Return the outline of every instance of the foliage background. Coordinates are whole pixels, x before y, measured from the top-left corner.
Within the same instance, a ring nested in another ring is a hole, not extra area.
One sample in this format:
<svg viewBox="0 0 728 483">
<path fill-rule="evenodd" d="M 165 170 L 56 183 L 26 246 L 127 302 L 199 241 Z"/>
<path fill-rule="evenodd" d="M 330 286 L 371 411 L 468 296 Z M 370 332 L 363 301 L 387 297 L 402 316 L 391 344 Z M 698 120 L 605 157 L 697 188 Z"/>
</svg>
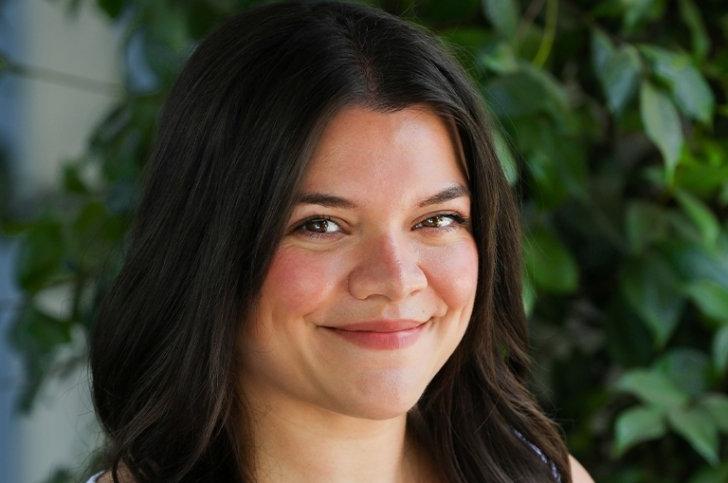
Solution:
<svg viewBox="0 0 728 483">
<path fill-rule="evenodd" d="M 570 449 L 600 483 L 663 482 L 717 483 L 728 481 L 728 101 L 728 5 L 722 0 L 447 0 L 374 0 L 366 2 L 426 26 L 443 39 L 477 82 L 498 126 L 495 137 L 502 164 L 520 197 L 526 238 L 524 303 L 529 315 L 535 367 L 533 386 L 548 413 L 562 425 Z M 43 383 L 84 362 L 85 353 L 66 355 L 74 333 L 90 327 L 95 307 L 119 269 L 127 230 L 139 196 L 138 175 L 149 153 L 161 104 L 180 67 L 202 36 L 228 15 L 259 2 L 240 0 L 94 0 L 98 7 L 125 29 L 118 50 L 125 77 L 116 105 L 96 124 L 85 154 L 65 164 L 53 199 L 29 211 L 14 208 L 5 194 L 0 205 L 0 228 L 5 236 L 18 236 L 22 243 L 15 278 L 24 298 L 8 336 L 24 359 L 27 381 L 17 407 L 29 412 Z M 73 304 L 62 318 L 44 312 L 35 301 L 41 292 L 60 285 L 72 287 Z M 0 54 L 0 75 L 23 75 L 23 68 Z M 77 481 L 83 477 L 61 467 L 51 481 Z M 83 0 L 52 0 L 72 14 Z M 130 61 L 132 46 L 141 47 L 142 60 Z M 0 168 L 0 186 L 12 186 Z"/>
</svg>

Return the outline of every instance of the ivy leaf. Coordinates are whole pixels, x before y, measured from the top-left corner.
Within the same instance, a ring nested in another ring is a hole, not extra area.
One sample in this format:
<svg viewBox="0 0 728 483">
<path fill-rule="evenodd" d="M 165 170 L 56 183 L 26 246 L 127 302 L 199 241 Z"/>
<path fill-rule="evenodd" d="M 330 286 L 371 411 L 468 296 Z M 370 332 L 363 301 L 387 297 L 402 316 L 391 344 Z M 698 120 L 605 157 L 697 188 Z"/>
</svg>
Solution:
<svg viewBox="0 0 728 483">
<path fill-rule="evenodd" d="M 728 462 L 724 462 L 718 466 L 713 467 L 705 466 L 698 471 L 689 481 L 689 483 L 725 483 L 728 479 Z"/>
<path fill-rule="evenodd" d="M 689 283 L 685 288 L 685 291 L 691 299 L 698 307 L 702 313 L 711 318 L 728 323 L 728 289 L 722 285 L 712 280 L 701 279 Z"/>
<path fill-rule="evenodd" d="M 550 114 L 553 119 L 558 122 L 563 122 L 570 117 L 570 113 L 567 94 L 563 86 L 544 70 L 528 65 L 521 65 L 517 71 L 495 78 L 484 85 L 483 93 L 494 113 L 500 118 L 525 117 L 543 113 Z"/>
<path fill-rule="evenodd" d="M 700 13 L 692 0 L 680 0 L 679 5 L 681 17 L 690 30 L 692 41 L 692 48 L 696 59 L 701 60 L 705 58 L 710 48 L 710 39 L 707 34 L 705 26 Z"/>
<path fill-rule="evenodd" d="M 637 51 L 634 47 L 627 45 L 617 50 L 613 51 L 597 74 L 607 98 L 608 106 L 611 112 L 616 113 L 621 112 L 636 91 L 639 78 L 641 65 Z"/>
<path fill-rule="evenodd" d="M 509 185 L 513 186 L 518 179 L 518 170 L 516 162 L 512 154 L 507 141 L 501 133 L 499 129 L 493 129 L 492 133 L 493 135 L 494 148 L 502 169 Z"/>
<path fill-rule="evenodd" d="M 517 30 L 519 14 L 515 0 L 482 0 L 482 7 L 485 15 L 497 31 L 503 36 L 510 39 L 513 38 Z"/>
<path fill-rule="evenodd" d="M 97 0 L 97 3 L 99 6 L 110 18 L 115 19 L 118 17 L 123 9 L 125 2 L 122 0 Z"/>
<path fill-rule="evenodd" d="M 672 102 L 663 92 L 648 81 L 643 81 L 640 94 L 640 108 L 642 120 L 647 135 L 658 147 L 665 161 L 668 180 L 672 180 L 683 145 L 683 134 L 678 114 Z"/>
<path fill-rule="evenodd" d="M 651 243 L 663 239 L 667 232 L 668 222 L 663 208 L 656 204 L 639 201 L 635 201 L 629 204 L 625 218 L 625 231 L 631 253 L 638 255 L 642 253 Z"/>
<path fill-rule="evenodd" d="M 58 221 L 49 218 L 40 220 L 29 228 L 24 237 L 20 248 L 17 260 L 16 279 L 20 287 L 32 295 L 48 284 L 61 271 L 61 263 L 65 253 L 65 245 L 62 225 Z"/>
<path fill-rule="evenodd" d="M 728 368 L 728 324 L 720 329 L 718 331 L 714 336 L 712 349 L 713 355 L 713 363 L 719 374 L 724 374 Z"/>
<path fill-rule="evenodd" d="M 711 364 L 708 356 L 699 350 L 687 348 L 672 349 L 661 357 L 653 364 L 653 368 L 661 372 L 666 376 L 682 391 L 692 396 L 697 396 L 703 394 L 708 388 L 710 384 L 710 374 Z"/>
<path fill-rule="evenodd" d="M 490 44 L 478 57 L 479 62 L 488 69 L 501 74 L 514 73 L 518 68 L 518 59 L 511 45 L 504 41 L 499 41 Z"/>
<path fill-rule="evenodd" d="M 635 311 L 646 324 L 653 334 L 657 347 L 663 347 L 676 327 L 684 305 L 685 300 L 681 292 L 679 281 L 669 265 L 663 260 L 655 255 L 651 255 L 627 264 L 622 270 L 621 283 L 621 289 L 626 299 Z"/>
<path fill-rule="evenodd" d="M 628 372 L 621 376 L 616 383 L 616 388 L 622 391 L 628 392 L 636 396 L 646 403 L 662 408 L 668 408 L 685 405 L 688 401 L 688 395 L 682 391 L 668 378 L 663 374 L 655 370 L 645 369 L 636 369 Z"/>
<path fill-rule="evenodd" d="M 687 408 L 677 407 L 668 412 L 668 419 L 672 428 L 679 434 L 689 442 L 692 447 L 712 465 L 716 465 L 719 461 L 718 452 L 718 447 L 719 441 L 717 428 L 712 416 L 705 407 L 698 406 Z"/>
<path fill-rule="evenodd" d="M 67 164 L 62 167 L 62 172 L 63 186 L 66 191 L 70 193 L 83 194 L 90 194 L 90 190 L 86 183 L 82 178 L 79 165 L 75 164 Z"/>
<path fill-rule="evenodd" d="M 591 45 L 592 65 L 594 72 L 597 76 L 605 69 L 607 62 L 614 52 L 615 48 L 609 37 L 600 29 L 594 28 L 591 32 Z"/>
<path fill-rule="evenodd" d="M 728 396 L 717 393 L 708 393 L 701 399 L 700 404 L 709 412 L 719 429 L 728 435 Z"/>
<path fill-rule="evenodd" d="M 527 317 L 531 316 L 536 299 L 536 293 L 532 283 L 530 277 L 524 272 L 522 279 L 522 299 L 524 307 L 524 311 Z"/>
<path fill-rule="evenodd" d="M 705 79 L 687 55 L 667 50 L 662 48 L 649 45 L 640 45 L 640 50 L 650 62 L 654 73 L 670 87 L 673 96 L 678 106 L 686 115 L 701 122 L 705 125 L 710 125 L 715 107 L 715 101 L 713 93 Z"/>
<path fill-rule="evenodd" d="M 704 242 L 709 248 L 714 246 L 720 233 L 720 225 L 712 212 L 700 200 L 684 190 L 676 190 L 675 195 L 677 200 L 681 206 L 682 210 L 688 215 L 700 231 Z"/>
<path fill-rule="evenodd" d="M 46 380 L 54 363 L 54 357 L 59 348 L 68 345 L 72 339 L 72 323 L 68 320 L 60 319 L 42 311 L 32 303 L 24 306 L 8 332 L 9 340 L 16 350 L 23 356 L 24 374 L 25 375 L 18 401 L 20 411 L 27 413 L 32 409 L 34 402 L 44 380 Z"/>
<path fill-rule="evenodd" d="M 524 244 L 526 266 L 536 286 L 547 292 L 564 294 L 573 292 L 578 287 L 578 268 L 569 251 L 555 235 L 543 228 L 537 228 L 528 235 L 527 243 Z"/>
<path fill-rule="evenodd" d="M 654 17 L 656 9 L 660 5 L 654 0 L 621 0 L 621 2 L 625 7 L 623 22 L 623 27 L 626 32 L 632 32 L 643 19 Z"/>
<path fill-rule="evenodd" d="M 469 27 L 467 28 L 450 28 L 446 29 L 440 33 L 440 37 L 449 44 L 452 52 L 468 71 L 476 72 L 476 60 L 487 65 L 484 59 L 486 50 L 495 43 L 494 35 L 483 28 L 477 28 Z"/>
<path fill-rule="evenodd" d="M 638 443 L 662 437 L 666 432 L 667 429 L 663 412 L 660 408 L 653 406 L 640 406 L 625 410 L 617 417 L 615 425 L 615 443 L 614 448 L 616 456 L 620 456 L 630 448 Z"/>
</svg>

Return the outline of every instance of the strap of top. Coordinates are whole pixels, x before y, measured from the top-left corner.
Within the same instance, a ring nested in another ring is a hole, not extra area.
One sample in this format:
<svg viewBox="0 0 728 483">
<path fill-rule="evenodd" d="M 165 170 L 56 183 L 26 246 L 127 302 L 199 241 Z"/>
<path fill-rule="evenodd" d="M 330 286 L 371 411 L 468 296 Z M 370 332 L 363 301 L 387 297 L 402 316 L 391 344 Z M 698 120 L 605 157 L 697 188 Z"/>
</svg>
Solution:
<svg viewBox="0 0 728 483">
<path fill-rule="evenodd" d="M 86 483 L 97 483 L 98 478 L 102 475 L 104 471 L 99 471 L 99 472 L 95 474 L 88 479 Z"/>
<path fill-rule="evenodd" d="M 555 482 L 559 483 L 563 482 L 559 471 L 555 464 L 549 459 L 546 456 L 541 449 L 534 444 L 528 440 L 517 430 L 513 429 L 514 433 L 536 453 L 544 464 L 548 465 L 550 468 L 552 476 Z"/>
</svg>

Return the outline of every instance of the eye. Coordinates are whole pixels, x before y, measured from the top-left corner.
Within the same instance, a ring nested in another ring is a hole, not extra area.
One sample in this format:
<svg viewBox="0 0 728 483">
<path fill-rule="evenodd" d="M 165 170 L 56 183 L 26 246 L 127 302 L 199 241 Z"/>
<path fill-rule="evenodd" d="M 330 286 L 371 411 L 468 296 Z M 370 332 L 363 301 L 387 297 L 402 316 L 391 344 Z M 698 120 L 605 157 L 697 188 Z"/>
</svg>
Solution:
<svg viewBox="0 0 728 483">
<path fill-rule="evenodd" d="M 435 226 L 425 226 L 425 228 L 431 228 L 442 231 L 449 231 L 469 226 L 470 222 L 469 218 L 464 217 L 458 213 L 449 213 L 445 214 L 439 214 L 428 218 L 414 226 L 420 226 L 433 220 Z"/>
<path fill-rule="evenodd" d="M 315 215 L 302 221 L 293 231 L 295 233 L 301 233 L 303 236 L 311 238 L 328 238 L 337 232 L 328 231 L 331 228 L 339 225 L 330 217 L 322 215 Z M 313 231 L 306 229 L 308 228 L 313 228 Z"/>
<path fill-rule="evenodd" d="M 323 215 L 314 215 L 302 221 L 293 229 L 292 233 L 299 234 L 305 237 L 312 238 L 331 238 L 341 231 L 338 224 L 333 218 Z M 445 213 L 432 216 L 416 224 L 414 228 L 419 228 L 430 229 L 441 232 L 447 232 L 461 228 L 470 226 L 470 219 L 458 213 Z M 338 231 L 335 227 L 339 227 Z"/>
</svg>

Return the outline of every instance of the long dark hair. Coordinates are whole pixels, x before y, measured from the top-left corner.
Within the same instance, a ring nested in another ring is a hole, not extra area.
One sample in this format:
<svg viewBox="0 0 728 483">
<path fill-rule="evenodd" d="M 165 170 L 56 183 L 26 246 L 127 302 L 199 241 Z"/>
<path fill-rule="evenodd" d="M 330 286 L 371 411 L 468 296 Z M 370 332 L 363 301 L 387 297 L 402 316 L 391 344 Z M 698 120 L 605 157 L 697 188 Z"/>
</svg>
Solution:
<svg viewBox="0 0 728 483">
<path fill-rule="evenodd" d="M 90 359 L 95 409 L 109 440 L 105 453 L 115 481 L 122 465 L 137 481 L 254 481 L 254 461 L 245 402 L 235 391 L 239 361 L 235 342 L 264 279 L 292 209 L 292 201 L 324 124 L 343 106 L 355 104 L 379 111 L 394 111 L 424 103 L 453 125 L 461 142 L 471 195 L 473 231 L 479 254 L 478 286 L 472 316 L 463 340 L 427 388 L 407 419 L 449 482 L 549 481 L 550 469 L 522 439 L 535 444 L 569 482 L 568 454 L 558 427 L 544 415 L 527 388 L 528 366 L 526 321 L 521 298 L 521 234 L 518 208 L 495 155 L 485 108 L 469 77 L 434 36 L 423 28 L 376 9 L 357 4 L 298 1 L 257 6 L 231 18 L 205 38 L 187 62 L 166 100 L 153 153 L 145 168 L 143 195 L 131 230 L 124 265 L 99 308 L 92 331 Z"/>
</svg>

